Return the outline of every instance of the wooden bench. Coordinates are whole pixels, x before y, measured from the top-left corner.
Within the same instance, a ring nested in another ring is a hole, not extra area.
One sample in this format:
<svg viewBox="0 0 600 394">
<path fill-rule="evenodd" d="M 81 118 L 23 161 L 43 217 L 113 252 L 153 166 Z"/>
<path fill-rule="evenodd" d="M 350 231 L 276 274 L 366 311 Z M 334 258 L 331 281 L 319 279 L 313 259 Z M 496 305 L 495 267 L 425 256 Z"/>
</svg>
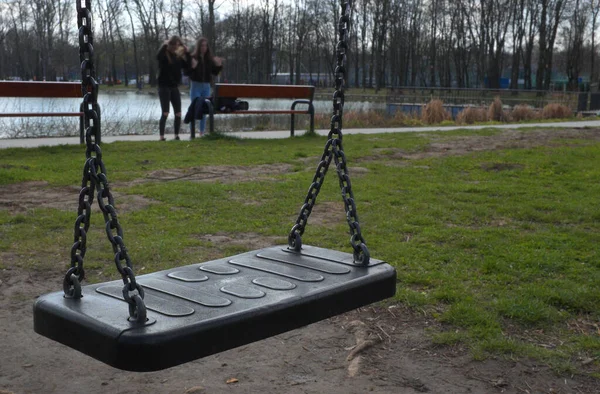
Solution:
<svg viewBox="0 0 600 394">
<path fill-rule="evenodd" d="M 214 91 L 214 102 L 217 103 L 220 98 L 234 98 L 241 99 L 248 98 L 271 99 L 288 99 L 293 100 L 290 110 L 269 109 L 257 110 L 250 109 L 227 112 L 216 112 L 216 114 L 224 113 L 227 114 L 276 114 L 291 115 L 291 120 L 290 135 L 294 137 L 294 127 L 295 115 L 300 114 L 306 114 L 310 116 L 310 131 L 314 132 L 314 112 L 313 99 L 315 90 L 315 86 L 305 85 L 275 85 L 253 84 L 216 84 Z M 214 133 L 214 119 L 215 111 L 211 102 L 207 100 L 209 110 L 208 119 L 210 132 Z M 296 105 L 307 105 L 307 109 L 297 110 Z M 195 127 L 191 127 L 191 138 L 195 138 Z"/>
<path fill-rule="evenodd" d="M 57 82 L 23 81 L 0 81 L 0 97 L 49 98 L 82 98 L 82 87 L 81 83 L 75 82 Z M 82 104 L 79 112 L 29 112 L 7 113 L 0 113 L 0 117 L 79 117 L 80 121 L 80 142 L 84 143 L 83 128 L 83 115 Z"/>
</svg>

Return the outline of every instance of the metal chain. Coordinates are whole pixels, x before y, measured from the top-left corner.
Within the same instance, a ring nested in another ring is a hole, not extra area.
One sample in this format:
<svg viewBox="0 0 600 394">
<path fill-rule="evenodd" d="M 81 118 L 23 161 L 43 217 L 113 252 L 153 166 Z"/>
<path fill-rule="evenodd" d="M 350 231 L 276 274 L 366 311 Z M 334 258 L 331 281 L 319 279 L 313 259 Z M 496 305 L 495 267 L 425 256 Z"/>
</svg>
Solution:
<svg viewBox="0 0 600 394">
<path fill-rule="evenodd" d="M 146 309 L 143 301 L 144 295 L 144 290 L 136 281 L 131 261 L 123 240 L 123 231 L 118 221 L 114 200 L 109 187 L 105 166 L 102 160 L 102 152 L 99 145 L 101 133 L 100 118 L 100 107 L 97 101 L 99 87 L 95 74 L 92 23 L 91 0 L 86 0 L 83 6 L 80 0 L 76 0 L 78 20 L 83 102 L 81 106 L 84 114 L 83 119 L 85 132 L 86 152 L 86 160 L 83 171 L 82 186 L 79 197 L 78 216 L 75 223 L 74 244 L 71 250 L 71 267 L 67 272 L 63 284 L 65 295 L 72 298 L 82 298 L 80 283 L 84 277 L 83 261 L 85 256 L 87 233 L 90 225 L 91 211 L 95 191 L 98 200 L 98 204 L 104 216 L 107 236 L 112 245 L 115 256 L 115 263 L 124 283 L 123 292 L 123 297 L 129 305 L 129 314 L 131 320 L 142 323 L 146 321 Z M 122 260 L 127 264 L 123 268 Z"/>
<path fill-rule="evenodd" d="M 289 247 L 297 251 L 301 251 L 302 243 L 301 236 L 303 235 L 305 228 L 330 164 L 334 159 L 338 176 L 351 236 L 350 243 L 353 249 L 354 262 L 368 265 L 370 260 L 369 252 L 361 232 L 359 221 L 342 143 L 342 122 L 344 102 L 344 92 L 346 76 L 346 52 L 348 48 L 348 36 L 351 18 L 351 0 L 340 0 L 341 6 L 341 14 L 338 24 L 339 40 L 336 46 L 337 60 L 335 72 L 335 91 L 333 95 L 333 115 L 331 119 L 331 127 L 322 157 L 317 167 L 316 172 L 295 224 L 288 235 L 288 241 Z"/>
</svg>

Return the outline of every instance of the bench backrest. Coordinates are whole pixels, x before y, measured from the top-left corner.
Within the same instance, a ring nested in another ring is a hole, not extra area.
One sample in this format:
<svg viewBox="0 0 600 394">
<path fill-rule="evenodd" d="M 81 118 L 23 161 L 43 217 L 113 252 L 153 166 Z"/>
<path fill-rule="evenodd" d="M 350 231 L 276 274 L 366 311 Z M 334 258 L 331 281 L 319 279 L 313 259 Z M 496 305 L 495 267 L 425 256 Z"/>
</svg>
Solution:
<svg viewBox="0 0 600 394">
<path fill-rule="evenodd" d="M 277 98 L 304 99 L 313 100 L 315 86 L 305 85 L 273 85 L 251 84 L 215 84 L 215 97 L 253 98 L 275 99 Z"/>
<path fill-rule="evenodd" d="M 40 97 L 63 98 L 69 98 L 82 97 L 82 87 L 81 83 L 75 82 L 50 82 L 28 81 L 0 81 L 0 97 Z"/>
</svg>

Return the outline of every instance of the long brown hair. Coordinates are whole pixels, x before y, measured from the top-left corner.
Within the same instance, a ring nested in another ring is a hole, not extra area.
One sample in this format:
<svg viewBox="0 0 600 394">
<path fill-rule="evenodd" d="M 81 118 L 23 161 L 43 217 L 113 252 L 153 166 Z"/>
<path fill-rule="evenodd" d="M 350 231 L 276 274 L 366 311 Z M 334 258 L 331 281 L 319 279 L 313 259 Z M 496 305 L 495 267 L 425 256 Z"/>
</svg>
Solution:
<svg viewBox="0 0 600 394">
<path fill-rule="evenodd" d="M 206 42 L 207 49 L 203 59 L 206 64 L 207 60 L 212 62 L 213 58 L 210 47 L 208 41 L 208 39 L 204 37 L 200 37 L 196 42 L 196 44 L 193 52 L 191 56 L 197 60 L 200 64 L 200 59 L 201 55 L 200 50 L 202 43 Z"/>
<path fill-rule="evenodd" d="M 183 42 L 179 36 L 172 36 L 169 40 L 164 43 L 159 50 L 159 52 L 163 50 L 163 48 L 166 48 L 166 55 L 169 62 L 169 63 L 173 63 L 173 59 L 172 56 L 173 56 L 176 49 L 181 45 L 183 45 Z"/>
</svg>

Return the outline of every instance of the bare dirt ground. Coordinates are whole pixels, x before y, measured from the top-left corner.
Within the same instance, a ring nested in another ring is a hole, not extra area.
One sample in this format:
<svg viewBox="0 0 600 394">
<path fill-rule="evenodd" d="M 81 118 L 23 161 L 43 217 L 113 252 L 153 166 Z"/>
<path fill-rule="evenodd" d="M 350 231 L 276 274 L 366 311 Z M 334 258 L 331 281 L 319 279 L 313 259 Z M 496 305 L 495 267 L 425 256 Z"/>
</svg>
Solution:
<svg viewBox="0 0 600 394">
<path fill-rule="evenodd" d="M 429 316 L 397 304 L 384 303 L 359 309 L 306 327 L 163 371 L 151 373 L 133 373 L 120 371 L 34 333 L 32 326 L 32 303 L 36 296 L 61 289 L 62 272 L 28 272 L 16 267 L 20 256 L 4 252 L 0 258 L 8 268 L 0 271 L 0 394 L 13 393 L 367 393 L 600 393 L 600 381 L 583 375 L 558 376 L 545 365 L 531 360 L 510 360 L 495 358 L 474 362 L 467 348 L 462 346 L 435 346 L 429 335 L 430 329 L 442 329 L 439 323 Z M 429 155 L 463 154 L 473 150 L 500 149 L 504 147 L 529 147 L 552 143 L 552 137 L 560 135 L 578 140 L 600 140 L 600 130 L 522 132 L 508 131 L 492 137 L 461 137 L 457 140 L 435 142 L 418 154 L 396 151 L 398 161 Z M 0 187 L 0 207 L 16 214 L 38 206 L 41 201 L 51 201 L 55 208 L 75 210 L 77 188 L 49 188 L 44 183 L 31 182 L 17 186 Z M 212 168 L 148 174 L 148 181 L 158 178 L 164 180 L 191 175 L 200 181 L 209 181 L 203 174 L 223 173 L 222 169 Z M 153 202 L 138 196 L 126 196 L 119 211 L 140 209 Z M 203 237 L 216 245 L 236 239 L 233 234 L 214 234 Z M 310 219 L 322 225 L 329 225 L 316 209 Z M 277 172 L 267 165 L 259 176 L 266 177 Z M 232 178 L 239 176 L 241 169 L 231 167 L 229 172 Z M 254 235 L 244 234 L 245 243 Z"/>
</svg>

